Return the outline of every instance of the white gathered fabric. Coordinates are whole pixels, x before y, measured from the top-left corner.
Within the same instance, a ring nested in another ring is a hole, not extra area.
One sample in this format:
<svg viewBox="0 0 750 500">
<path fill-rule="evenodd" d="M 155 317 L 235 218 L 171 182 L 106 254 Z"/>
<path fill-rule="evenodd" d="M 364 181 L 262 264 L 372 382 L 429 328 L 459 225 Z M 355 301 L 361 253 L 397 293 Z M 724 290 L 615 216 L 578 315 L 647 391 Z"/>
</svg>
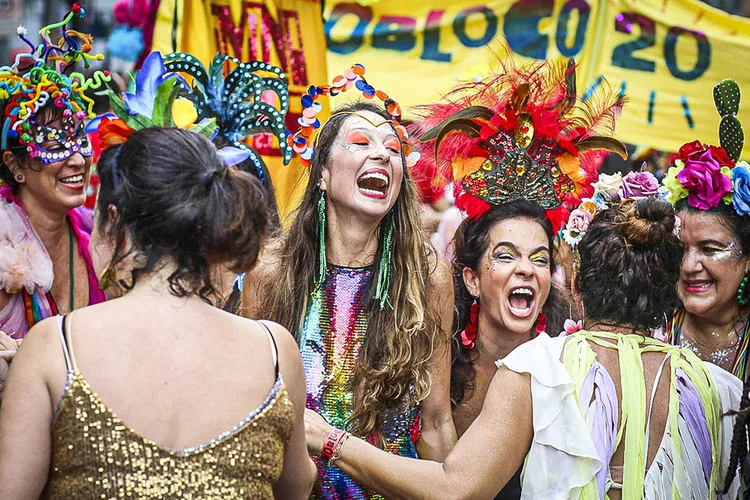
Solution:
<svg viewBox="0 0 750 500">
<path fill-rule="evenodd" d="M 610 480 L 609 466 L 618 427 L 617 418 L 611 418 L 613 408 L 618 415 L 616 397 L 609 375 L 601 364 L 595 361 L 580 389 L 576 388 L 573 380 L 560 359 L 566 338 L 551 338 L 542 333 L 538 337 L 518 347 L 505 358 L 496 362 L 497 367 L 505 366 L 515 372 L 530 374 L 533 418 L 533 441 L 526 459 L 522 482 L 522 500 L 534 500 L 594 498 L 590 495 L 581 496 L 582 489 L 596 478 L 598 485 L 596 496 L 604 500 L 608 489 L 619 487 Z M 729 494 L 716 496 L 710 493 L 699 453 L 684 415 L 680 414 L 677 421 L 681 431 L 680 455 L 683 473 L 675 473 L 674 465 L 676 452 L 667 427 L 654 460 L 647 467 L 642 498 L 650 500 L 686 499 L 703 500 L 711 498 L 735 500 L 741 481 L 736 477 Z M 738 408 L 742 389 L 742 381 L 712 364 L 706 363 L 717 389 L 722 416 L 729 410 Z M 722 483 L 727 472 L 732 434 L 733 418 L 728 416 L 721 419 L 719 450 L 719 461 Z M 579 403 L 579 396 L 588 403 L 583 409 Z M 679 496 L 673 498 L 673 485 Z M 596 398 L 589 397 L 596 391 Z"/>
<path fill-rule="evenodd" d="M 496 362 L 497 367 L 504 366 L 517 373 L 529 373 L 531 377 L 532 409 L 533 413 L 533 440 L 526 461 L 522 486 L 521 500 L 539 499 L 557 500 L 578 498 L 581 488 L 590 482 L 603 465 L 587 427 L 575 394 L 576 386 L 559 359 L 564 345 L 565 338 L 552 339 L 543 333 L 534 339 L 521 345 L 505 358 Z"/>
</svg>

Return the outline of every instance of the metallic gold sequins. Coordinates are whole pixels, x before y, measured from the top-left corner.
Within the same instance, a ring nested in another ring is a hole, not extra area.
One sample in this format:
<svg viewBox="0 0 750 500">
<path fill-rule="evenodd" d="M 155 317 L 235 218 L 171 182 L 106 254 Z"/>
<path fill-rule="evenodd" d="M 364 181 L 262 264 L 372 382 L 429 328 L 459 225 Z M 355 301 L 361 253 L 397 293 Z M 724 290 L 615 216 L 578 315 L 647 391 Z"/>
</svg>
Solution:
<svg viewBox="0 0 750 500">
<path fill-rule="evenodd" d="M 294 426 L 294 411 L 281 377 L 263 404 L 232 429 L 203 445 L 182 450 L 168 449 L 140 436 L 121 422 L 102 402 L 80 374 L 75 372 L 62 400 L 53 425 L 53 447 L 51 473 L 42 498 L 65 498 L 215 499 L 273 498 L 272 487 L 281 474 L 284 452 Z"/>
</svg>

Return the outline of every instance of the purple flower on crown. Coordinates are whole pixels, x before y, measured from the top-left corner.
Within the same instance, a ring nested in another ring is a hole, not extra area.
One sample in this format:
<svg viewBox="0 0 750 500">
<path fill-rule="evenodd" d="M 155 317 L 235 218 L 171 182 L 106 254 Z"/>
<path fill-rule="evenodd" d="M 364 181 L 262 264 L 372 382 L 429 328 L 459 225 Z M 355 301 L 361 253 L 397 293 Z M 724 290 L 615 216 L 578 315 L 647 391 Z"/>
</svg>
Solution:
<svg viewBox="0 0 750 500">
<path fill-rule="evenodd" d="M 625 199 L 651 197 L 657 196 L 659 187 L 659 183 L 655 176 L 649 172 L 635 172 L 630 172 L 622 179 L 622 183 L 618 191 L 618 195 L 620 199 Z"/>
</svg>

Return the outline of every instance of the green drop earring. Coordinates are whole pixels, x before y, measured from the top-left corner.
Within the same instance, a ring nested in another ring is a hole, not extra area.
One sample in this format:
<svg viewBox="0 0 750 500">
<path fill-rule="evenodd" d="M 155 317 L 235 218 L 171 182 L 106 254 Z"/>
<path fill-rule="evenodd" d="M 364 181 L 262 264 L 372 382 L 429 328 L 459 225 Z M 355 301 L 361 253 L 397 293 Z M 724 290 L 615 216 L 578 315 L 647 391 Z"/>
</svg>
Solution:
<svg viewBox="0 0 750 500">
<path fill-rule="evenodd" d="M 391 273 L 392 258 L 393 232 L 394 228 L 393 213 L 391 212 L 387 217 L 386 226 L 383 238 L 383 248 L 378 268 L 378 276 L 376 286 L 376 292 L 374 298 L 379 301 L 380 310 L 382 310 L 387 306 L 393 309 L 393 305 L 389 302 L 389 293 Z"/>
<path fill-rule="evenodd" d="M 737 300 L 740 305 L 743 306 L 750 304 L 750 298 L 745 294 L 745 290 L 747 286 L 750 279 L 749 273 L 746 273 L 741 282 L 738 289 L 737 294 Z"/>
<path fill-rule="evenodd" d="M 318 266 L 318 275 L 316 281 L 316 288 L 322 285 L 325 281 L 327 264 L 326 257 L 326 208 L 325 191 L 321 191 L 321 196 L 318 202 L 318 231 L 319 243 Z"/>
</svg>

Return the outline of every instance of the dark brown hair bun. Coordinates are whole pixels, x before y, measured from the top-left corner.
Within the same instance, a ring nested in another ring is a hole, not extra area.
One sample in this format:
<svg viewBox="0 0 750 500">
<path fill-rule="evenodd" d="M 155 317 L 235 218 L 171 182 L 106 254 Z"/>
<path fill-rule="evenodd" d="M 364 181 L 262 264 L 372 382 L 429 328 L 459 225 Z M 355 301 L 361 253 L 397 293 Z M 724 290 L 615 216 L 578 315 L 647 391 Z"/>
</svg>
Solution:
<svg viewBox="0 0 750 500">
<path fill-rule="evenodd" d="M 673 233 L 675 222 L 675 211 L 671 204 L 665 200 L 653 198 L 644 198 L 639 200 L 630 199 L 622 201 L 616 211 L 614 222 L 619 231 L 629 244 L 644 245 L 658 245 L 670 238 L 674 238 Z"/>
</svg>

